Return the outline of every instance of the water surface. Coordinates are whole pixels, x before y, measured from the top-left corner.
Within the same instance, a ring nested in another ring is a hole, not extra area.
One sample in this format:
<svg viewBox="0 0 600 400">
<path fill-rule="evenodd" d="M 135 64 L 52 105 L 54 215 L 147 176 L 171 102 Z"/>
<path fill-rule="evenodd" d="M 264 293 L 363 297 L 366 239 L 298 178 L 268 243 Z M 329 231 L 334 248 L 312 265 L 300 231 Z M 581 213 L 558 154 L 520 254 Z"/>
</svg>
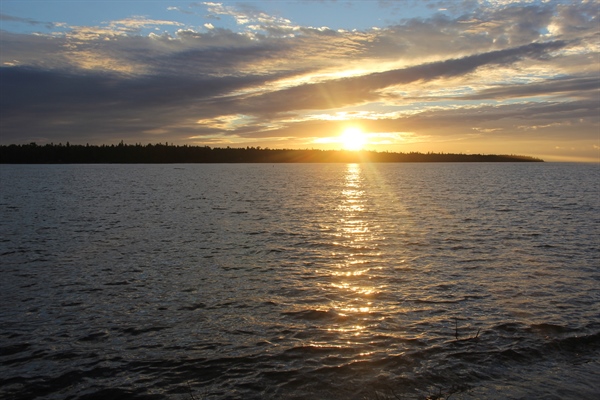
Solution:
<svg viewBox="0 0 600 400">
<path fill-rule="evenodd" d="M 441 395 L 456 398 L 596 398 L 600 391 L 600 195 L 598 165 L 574 164 L 420 164 L 0 165 L 0 396 L 9 399 L 119 398 L 304 399 L 422 398 Z"/>
</svg>

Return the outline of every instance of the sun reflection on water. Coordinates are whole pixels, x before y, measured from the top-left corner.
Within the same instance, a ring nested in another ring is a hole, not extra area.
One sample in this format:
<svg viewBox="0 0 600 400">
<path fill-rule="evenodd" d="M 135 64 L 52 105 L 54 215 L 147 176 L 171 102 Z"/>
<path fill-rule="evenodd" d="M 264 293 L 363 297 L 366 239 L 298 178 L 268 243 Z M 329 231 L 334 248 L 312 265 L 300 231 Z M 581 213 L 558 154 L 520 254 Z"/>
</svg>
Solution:
<svg viewBox="0 0 600 400">
<path fill-rule="evenodd" d="M 338 258 L 338 262 L 333 266 L 331 274 L 333 280 L 327 289 L 333 292 L 339 299 L 332 305 L 338 313 L 348 316 L 353 324 L 349 326 L 343 325 L 330 327 L 330 329 L 338 332 L 343 336 L 350 335 L 354 336 L 364 333 L 368 328 L 366 321 L 370 319 L 370 314 L 374 312 L 372 296 L 377 294 L 378 290 L 371 280 L 372 272 L 379 269 L 375 262 L 379 252 L 376 242 L 377 234 L 372 230 L 377 228 L 369 221 L 368 197 L 363 184 L 364 178 L 361 164 L 347 164 L 344 180 L 344 186 L 340 193 L 340 202 L 337 209 L 337 224 L 335 228 L 333 244 L 336 248 L 332 255 Z"/>
</svg>

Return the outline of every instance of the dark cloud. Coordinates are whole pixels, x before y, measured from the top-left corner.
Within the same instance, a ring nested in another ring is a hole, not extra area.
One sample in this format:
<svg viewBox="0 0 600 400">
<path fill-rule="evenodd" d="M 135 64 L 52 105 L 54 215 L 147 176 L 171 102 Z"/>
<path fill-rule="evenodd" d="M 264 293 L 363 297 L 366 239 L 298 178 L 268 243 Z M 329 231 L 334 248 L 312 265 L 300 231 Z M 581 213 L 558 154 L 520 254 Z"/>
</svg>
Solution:
<svg viewBox="0 0 600 400">
<path fill-rule="evenodd" d="M 411 121 L 415 124 L 432 128 L 447 127 L 472 127 L 480 125 L 493 123 L 494 126 L 498 126 L 498 121 L 502 122 L 501 127 L 510 127 L 509 132 L 514 132 L 518 126 L 527 125 L 532 127 L 546 123 L 569 120 L 573 122 L 583 118 L 593 120 L 597 123 L 600 119 L 600 115 L 597 114 L 597 105 L 594 100 L 582 100 L 580 101 L 558 102 L 532 102 L 513 104 L 497 105 L 493 106 L 489 105 L 478 107 L 477 112 L 467 109 L 458 110 L 428 111 L 409 117 L 406 121 Z"/>
<path fill-rule="evenodd" d="M 392 86 L 406 84 L 418 81 L 428 81 L 433 79 L 448 78 L 468 74 L 483 66 L 512 64 L 524 58 L 542 59 L 546 57 L 549 52 L 558 50 L 567 46 L 567 42 L 559 41 L 544 43 L 535 43 L 515 48 L 496 51 L 460 58 L 424 64 L 402 69 L 393 70 L 356 77 L 333 80 L 321 83 L 298 86 L 242 100 L 245 104 L 234 106 L 242 108 L 244 112 L 255 113 L 283 112 L 292 110 L 315 109 L 329 109 L 358 104 L 369 101 L 374 101 L 378 99 L 377 91 Z"/>
<path fill-rule="evenodd" d="M 53 29 L 56 25 L 55 23 L 39 21 L 29 18 L 17 17 L 1 13 L 0 14 L 0 21 L 14 22 L 19 23 L 23 23 L 34 26 L 38 26 L 38 25 L 46 27 L 48 29 Z"/>
<path fill-rule="evenodd" d="M 507 85 L 500 85 L 496 87 L 487 89 L 483 89 L 474 94 L 461 96 L 462 99 L 469 100 L 494 99 L 503 100 L 503 99 L 527 97 L 542 96 L 567 96 L 571 98 L 586 97 L 593 95 L 598 96 L 597 92 L 600 88 L 600 81 L 597 76 L 586 76 L 584 77 L 563 77 L 549 80 L 537 83 L 530 83 L 526 85 L 517 85 L 513 84 Z"/>
<path fill-rule="evenodd" d="M 18 67 L 0 68 L 1 83 L 0 104 L 2 111 L 0 126 L 3 141 L 13 141 L 25 132 L 35 132 L 35 136 L 60 137 L 72 134 L 82 137 L 100 132 L 112 132 L 119 131 L 126 136 L 198 119 L 216 111 L 203 109 L 203 103 L 235 89 L 264 84 L 264 77 L 258 76 L 196 78 L 192 81 L 188 77 L 160 76 L 125 77 L 117 74 L 90 72 L 79 73 Z"/>
</svg>

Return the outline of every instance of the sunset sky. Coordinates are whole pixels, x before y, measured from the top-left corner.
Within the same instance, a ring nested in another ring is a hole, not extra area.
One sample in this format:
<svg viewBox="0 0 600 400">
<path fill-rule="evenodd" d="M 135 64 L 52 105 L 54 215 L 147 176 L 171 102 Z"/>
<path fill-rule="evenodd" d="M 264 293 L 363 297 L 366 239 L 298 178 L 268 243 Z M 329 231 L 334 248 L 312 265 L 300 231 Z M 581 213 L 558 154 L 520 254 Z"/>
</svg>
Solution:
<svg viewBox="0 0 600 400">
<path fill-rule="evenodd" d="M 124 0 L 112 1 L 60 1 L 0 0 L 0 144 L 27 143 L 116 144 L 122 140 L 128 144 L 167 143 L 211 146 L 338 149 L 345 146 L 342 137 L 359 136 L 357 147 L 381 151 L 519 154 L 540 157 L 548 161 L 600 161 L 600 1 L 588 0 L 326 1 L 278 1 L 212 2 Z"/>
</svg>

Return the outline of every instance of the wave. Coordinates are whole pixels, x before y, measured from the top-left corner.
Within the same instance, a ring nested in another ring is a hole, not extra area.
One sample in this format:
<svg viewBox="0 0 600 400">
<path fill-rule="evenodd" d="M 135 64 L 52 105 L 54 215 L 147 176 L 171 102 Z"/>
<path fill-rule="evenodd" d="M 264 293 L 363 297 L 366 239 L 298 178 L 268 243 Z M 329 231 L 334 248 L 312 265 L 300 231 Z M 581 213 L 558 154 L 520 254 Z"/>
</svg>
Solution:
<svg viewBox="0 0 600 400">
<path fill-rule="evenodd" d="M 54 398 L 60 393 L 71 398 L 83 399 L 102 398 L 163 399 L 175 394 L 197 393 L 210 398 L 299 398 L 321 398 L 326 392 L 350 399 L 374 398 L 374 393 L 394 393 L 413 399 L 439 389 L 443 392 L 464 391 L 504 379 L 507 372 L 526 368 L 533 371 L 549 362 L 586 366 L 597 361 L 600 356 L 600 332 L 547 323 L 529 325 L 507 322 L 485 329 L 477 339 L 436 341 L 416 339 L 393 342 L 396 338 L 392 335 L 366 341 L 361 352 L 352 346 L 311 344 L 311 334 L 304 337 L 305 343 L 289 347 L 266 341 L 244 355 L 207 358 L 194 358 L 184 354 L 193 354 L 193 348 L 179 348 L 180 357 L 153 357 L 137 360 L 121 356 L 105 357 L 97 353 L 65 351 L 57 354 L 35 351 L 36 347 L 26 343 L 14 344 L 0 348 L 3 365 L 13 367 L 48 360 L 61 363 L 62 367 L 40 374 L 34 370 L 0 378 L 0 393 L 5 399 Z M 343 321 L 340 315 L 332 311 L 304 310 L 283 314 L 296 319 L 315 321 Z M 122 333 L 134 335 L 160 331 L 161 326 L 148 329 L 125 329 Z M 83 341 L 92 343 L 97 339 L 106 339 L 106 333 L 100 332 L 82 337 Z M 256 335 L 253 331 L 238 332 L 248 336 Z"/>
</svg>

